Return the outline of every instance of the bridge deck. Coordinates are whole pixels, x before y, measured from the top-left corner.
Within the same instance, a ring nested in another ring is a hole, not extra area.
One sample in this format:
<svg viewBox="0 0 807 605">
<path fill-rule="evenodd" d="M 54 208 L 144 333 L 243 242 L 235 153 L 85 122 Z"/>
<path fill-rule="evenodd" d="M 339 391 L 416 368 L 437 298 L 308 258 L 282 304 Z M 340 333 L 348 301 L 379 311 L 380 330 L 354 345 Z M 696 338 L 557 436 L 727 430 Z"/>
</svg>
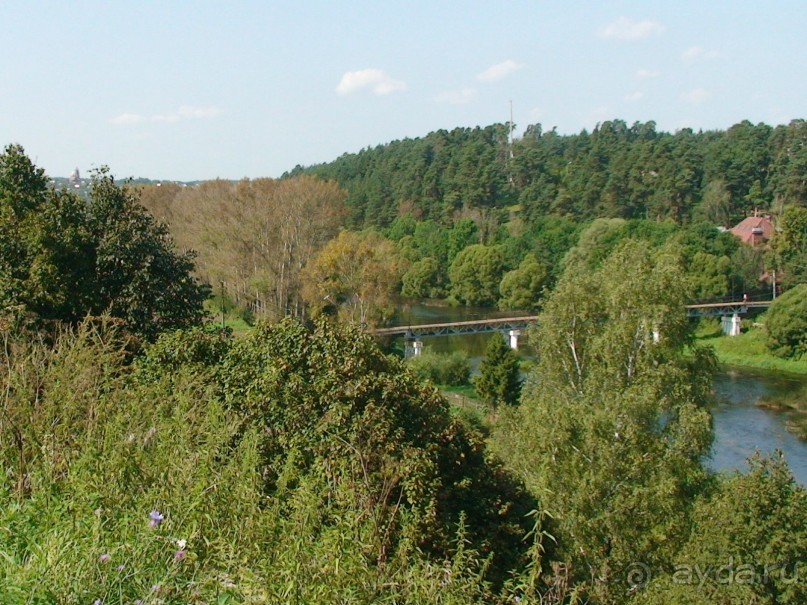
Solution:
<svg viewBox="0 0 807 605">
<path fill-rule="evenodd" d="M 513 317 L 484 319 L 456 322 L 450 322 L 389 327 L 376 329 L 371 332 L 379 336 L 403 336 L 408 339 L 439 336 L 482 333 L 499 331 L 520 330 L 537 321 L 539 316 L 535 315 Z M 710 315 L 723 315 L 746 314 L 750 308 L 756 309 L 769 307 L 772 301 L 737 301 L 733 302 L 702 303 L 686 305 L 688 315 L 695 317 Z"/>
<path fill-rule="evenodd" d="M 469 321 L 411 325 L 377 329 L 373 330 L 374 335 L 385 336 L 401 335 L 413 338 L 459 334 L 465 334 L 524 329 L 531 323 L 537 320 L 539 316 L 522 316 L 515 317 L 473 320 Z"/>
</svg>

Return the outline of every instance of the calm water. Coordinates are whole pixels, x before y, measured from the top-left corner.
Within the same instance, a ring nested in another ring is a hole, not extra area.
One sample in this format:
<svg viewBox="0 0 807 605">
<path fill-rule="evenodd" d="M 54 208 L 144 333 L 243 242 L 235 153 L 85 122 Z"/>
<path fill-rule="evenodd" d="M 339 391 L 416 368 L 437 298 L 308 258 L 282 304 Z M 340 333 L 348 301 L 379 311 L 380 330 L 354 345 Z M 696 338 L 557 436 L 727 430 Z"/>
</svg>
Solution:
<svg viewBox="0 0 807 605">
<path fill-rule="evenodd" d="M 716 378 L 714 385 L 717 402 L 713 410 L 715 437 L 711 463 L 715 469 L 746 469 L 745 461 L 756 449 L 766 454 L 778 450 L 782 451 L 796 479 L 807 486 L 807 443 L 786 430 L 785 424 L 789 417 L 788 413 L 767 409 L 758 405 L 760 401 L 770 403 L 794 399 L 807 400 L 807 380 L 770 373 L 736 368 L 723 370 Z"/>
<path fill-rule="evenodd" d="M 807 379 L 738 368 L 723 369 L 716 377 L 714 385 L 716 403 L 713 409 L 715 440 L 710 465 L 717 470 L 747 469 L 746 460 L 757 450 L 763 453 L 772 453 L 776 450 L 782 451 L 796 479 L 803 485 L 807 485 L 807 444 L 785 429 L 789 414 L 758 406 L 759 401 L 770 403 L 795 399 L 807 402 Z M 470 320 L 485 317 L 507 317 L 513 313 L 474 308 L 436 307 L 413 305 L 402 309 L 395 324 L 400 325 Z M 424 340 L 425 347 L 437 352 L 464 351 L 469 355 L 473 367 L 477 366 L 483 355 L 489 334 L 429 338 Z M 524 337 L 518 346 L 522 355 L 532 354 Z"/>
</svg>

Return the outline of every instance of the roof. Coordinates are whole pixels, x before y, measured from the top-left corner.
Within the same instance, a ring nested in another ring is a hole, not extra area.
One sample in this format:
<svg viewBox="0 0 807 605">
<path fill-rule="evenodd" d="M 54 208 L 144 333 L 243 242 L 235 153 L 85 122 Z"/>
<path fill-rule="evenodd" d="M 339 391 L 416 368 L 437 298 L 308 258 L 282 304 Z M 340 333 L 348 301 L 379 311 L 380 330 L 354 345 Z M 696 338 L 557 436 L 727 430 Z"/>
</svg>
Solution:
<svg viewBox="0 0 807 605">
<path fill-rule="evenodd" d="M 734 227 L 730 229 L 730 232 L 737 236 L 744 242 L 754 246 L 767 242 L 773 234 L 774 230 L 773 226 L 769 218 L 765 216 L 752 216 L 745 219 Z"/>
</svg>

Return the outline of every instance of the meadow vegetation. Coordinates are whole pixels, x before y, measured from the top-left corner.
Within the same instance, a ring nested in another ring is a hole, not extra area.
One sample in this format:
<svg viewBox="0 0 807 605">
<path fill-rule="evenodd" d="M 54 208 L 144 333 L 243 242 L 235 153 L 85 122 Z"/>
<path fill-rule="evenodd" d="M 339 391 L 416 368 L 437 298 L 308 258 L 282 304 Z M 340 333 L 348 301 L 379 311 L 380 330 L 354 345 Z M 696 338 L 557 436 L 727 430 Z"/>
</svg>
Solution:
<svg viewBox="0 0 807 605">
<path fill-rule="evenodd" d="M 464 135 L 457 150 L 414 154 L 435 168 L 417 199 L 390 201 L 374 189 L 344 191 L 360 156 L 340 159 L 342 182 L 297 171 L 287 178 L 136 191 L 99 170 L 87 199 L 53 188 L 17 145 L 0 157 L 0 603 L 18 604 L 387 603 L 679 604 L 725 602 L 796 605 L 806 602 L 807 494 L 778 457 L 752 459 L 747 473 L 715 474 L 703 463 L 713 438 L 709 408 L 715 352 L 696 341 L 683 305 L 695 295 L 723 295 L 757 269 L 732 236 L 681 217 L 732 215 L 771 192 L 803 203 L 803 184 L 791 178 L 801 158 L 774 154 L 804 136 L 803 122 L 772 130 L 744 123 L 724 134 L 658 134 L 652 126 L 611 123 L 573 142 L 533 127 L 525 139 L 515 177 L 523 216 L 507 216 L 496 128 Z M 539 353 L 519 394 L 518 366 L 501 338 L 491 340 L 487 368 L 474 385 L 497 411 L 489 416 L 466 400 L 458 412 L 433 384 L 447 381 L 468 389 L 467 359 L 433 356 L 407 362 L 383 352 L 363 328 L 383 319 L 401 287 L 416 294 L 506 307 L 528 299 L 541 316 L 532 341 Z M 798 216 L 792 214 L 772 260 L 796 276 L 802 253 Z M 800 302 L 782 297 L 783 337 L 796 354 Z M 777 167 L 762 184 L 740 171 L 738 158 Z M 566 161 L 612 157 L 614 171 L 628 180 L 602 181 L 603 167 Z M 210 289 L 211 282 L 226 322 L 203 322 Z M 655 174 L 616 169 L 654 159 L 661 159 Z M 725 174 L 730 181 L 698 188 L 696 176 Z M 254 326 L 235 337 L 226 323 L 237 318 Z M 170 230 L 139 205 L 141 198 L 172 224 Z M 375 176 L 372 187 L 404 184 Z M 641 211 L 671 222 L 640 219 Z"/>
</svg>

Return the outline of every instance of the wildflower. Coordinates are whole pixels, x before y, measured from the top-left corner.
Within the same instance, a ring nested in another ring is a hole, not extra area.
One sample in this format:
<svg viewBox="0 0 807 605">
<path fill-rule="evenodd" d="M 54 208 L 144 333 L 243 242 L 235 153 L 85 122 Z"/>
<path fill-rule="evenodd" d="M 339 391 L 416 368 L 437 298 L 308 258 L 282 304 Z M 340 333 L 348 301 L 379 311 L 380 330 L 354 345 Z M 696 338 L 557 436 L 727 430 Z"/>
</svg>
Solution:
<svg viewBox="0 0 807 605">
<path fill-rule="evenodd" d="M 118 572 L 122 572 L 125 568 L 125 565 L 121 564 L 122 565 L 118 565 L 116 569 L 117 569 Z"/>
<path fill-rule="evenodd" d="M 150 512 L 150 519 L 149 523 L 151 527 L 155 528 L 159 526 L 162 521 L 164 520 L 164 516 L 158 510 L 154 510 Z"/>
<path fill-rule="evenodd" d="M 100 563 L 104 564 L 108 563 L 111 559 L 111 557 L 108 553 L 104 553 L 100 555 L 98 559 Z"/>
<path fill-rule="evenodd" d="M 178 539 L 174 540 L 178 548 L 178 550 L 185 550 L 187 543 L 187 541 L 183 539 Z"/>
<path fill-rule="evenodd" d="M 185 550 L 179 550 L 174 553 L 174 559 L 177 561 L 181 561 L 185 559 L 187 554 Z"/>
<path fill-rule="evenodd" d="M 94 605 L 103 605 L 103 603 L 101 599 L 96 599 L 93 604 Z"/>
</svg>

